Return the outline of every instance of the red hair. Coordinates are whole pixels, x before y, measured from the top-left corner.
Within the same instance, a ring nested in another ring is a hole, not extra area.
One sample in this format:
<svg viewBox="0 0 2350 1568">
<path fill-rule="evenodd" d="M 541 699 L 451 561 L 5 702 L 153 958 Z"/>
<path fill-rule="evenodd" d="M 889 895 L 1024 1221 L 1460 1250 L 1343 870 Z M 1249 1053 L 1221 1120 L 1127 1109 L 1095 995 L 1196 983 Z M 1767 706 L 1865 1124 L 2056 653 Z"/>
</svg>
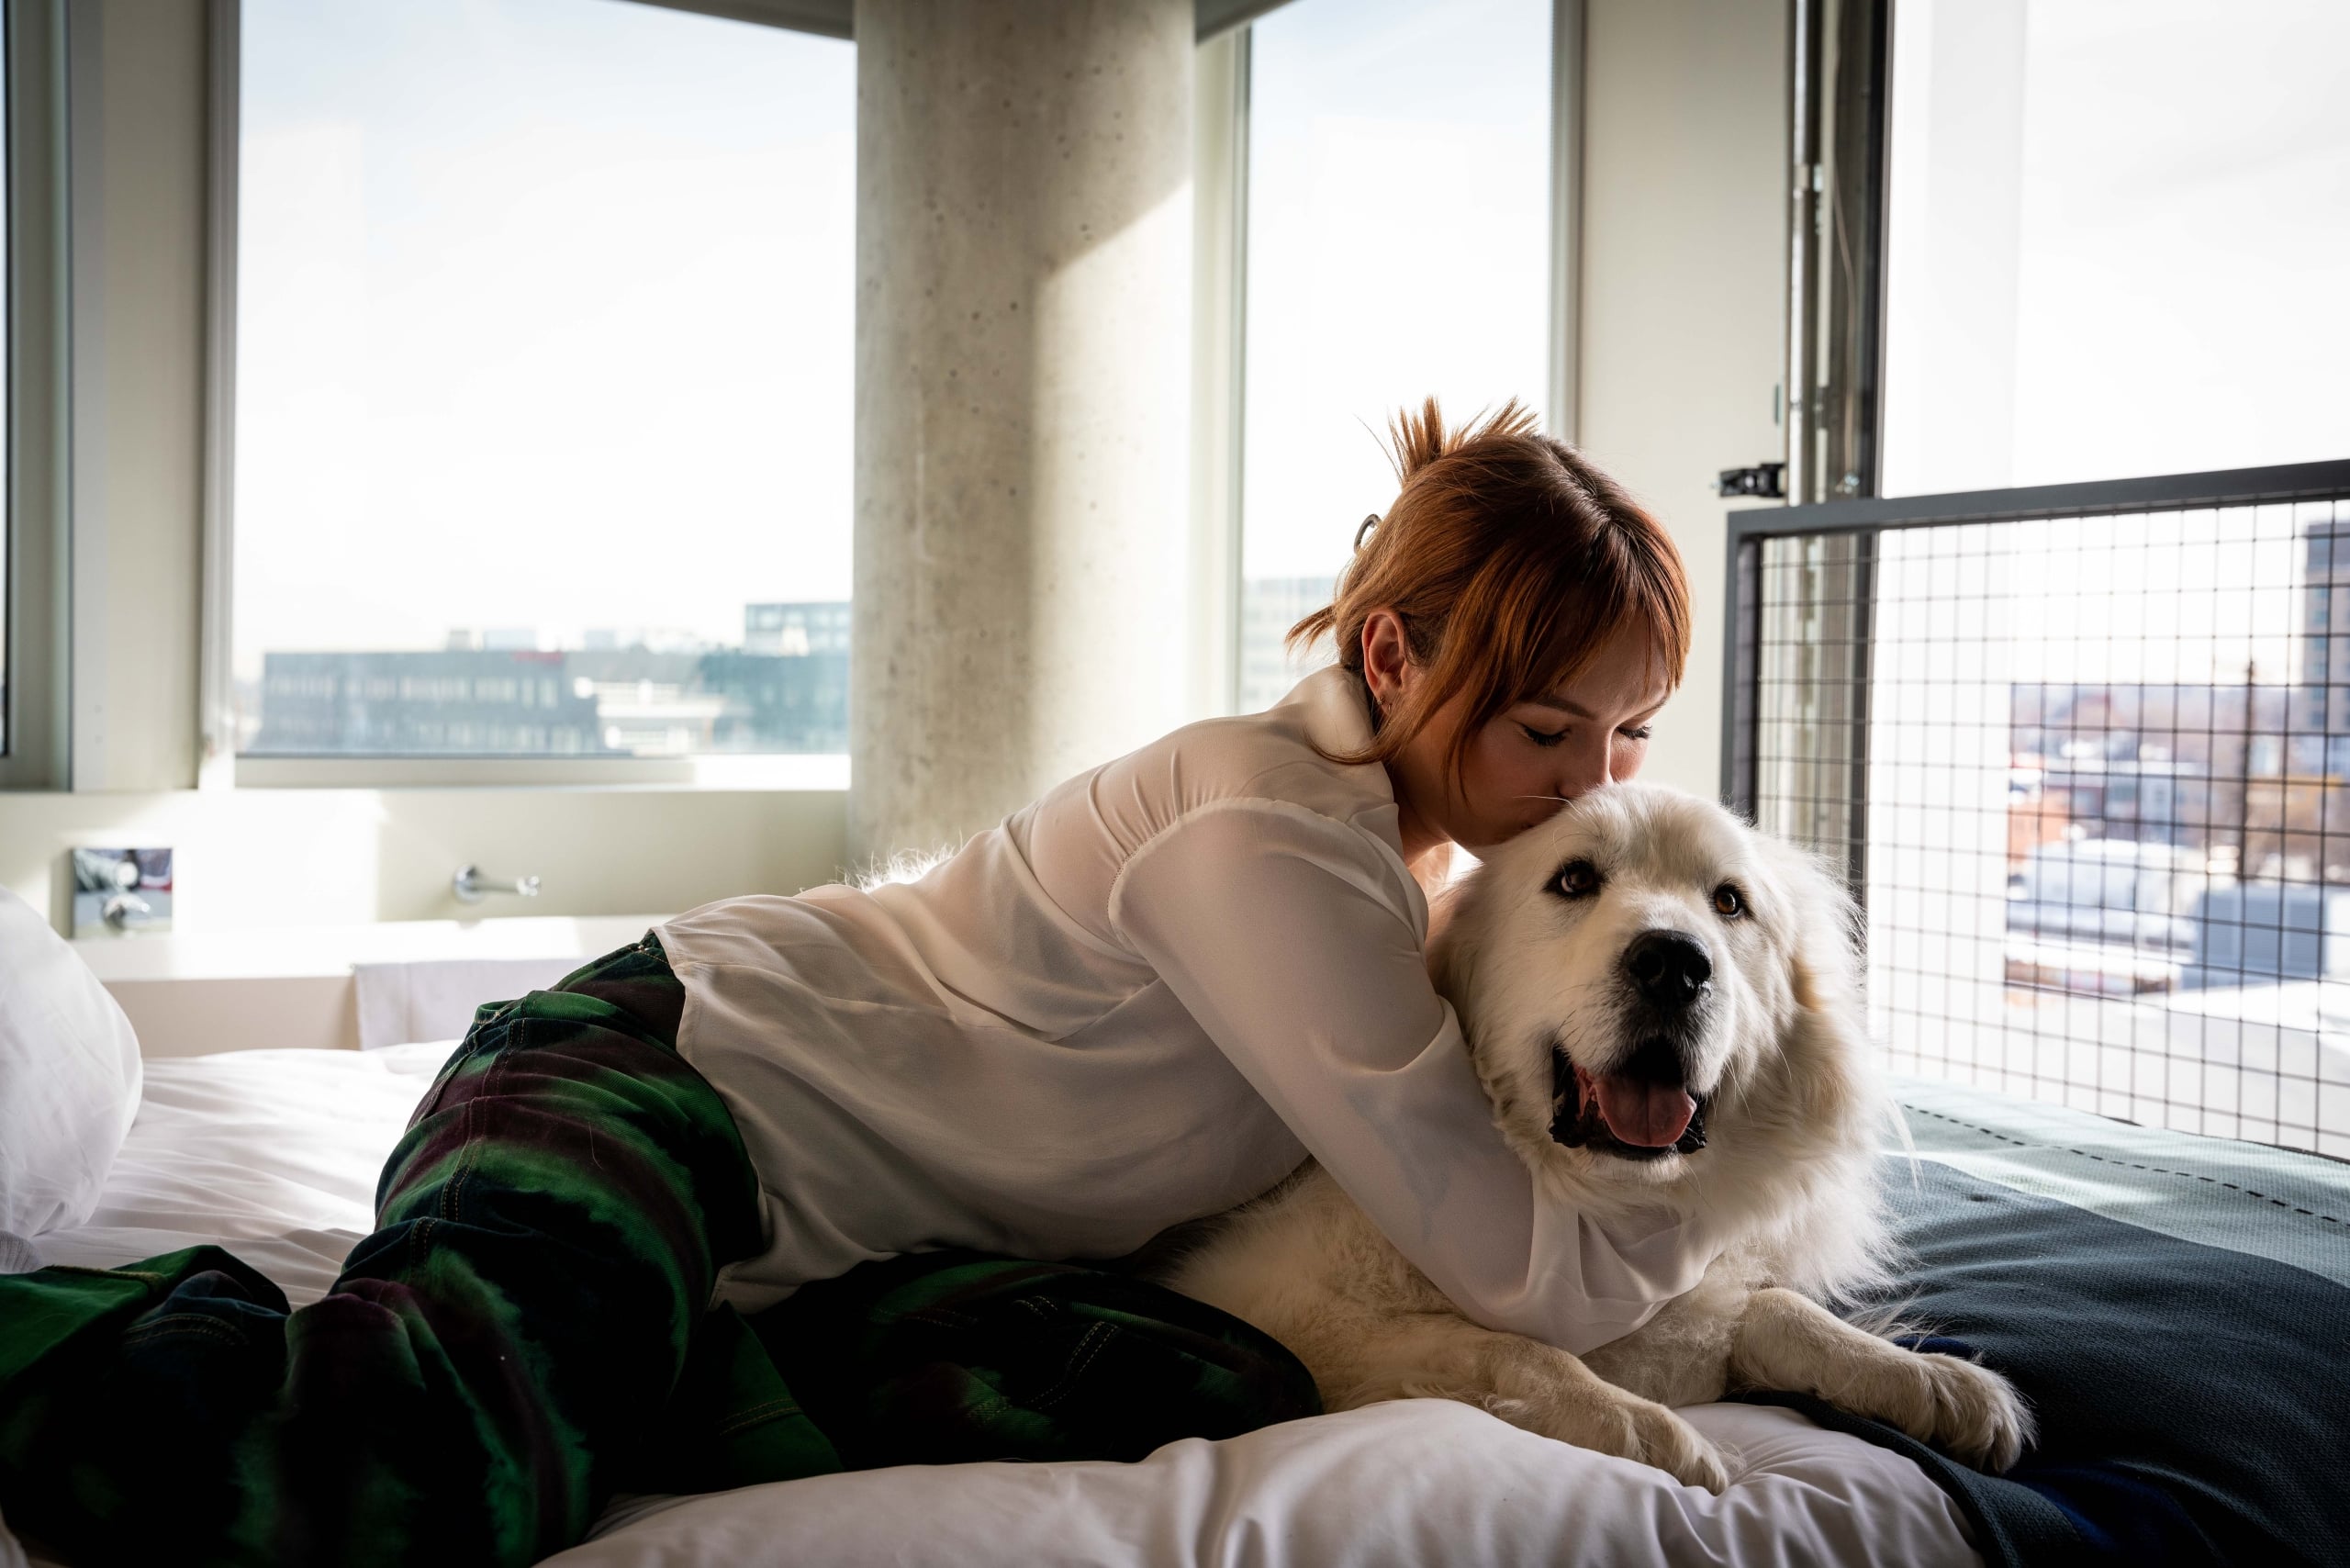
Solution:
<svg viewBox="0 0 2350 1568">
<path fill-rule="evenodd" d="M 1462 429 L 1446 432 L 1437 399 L 1429 398 L 1419 412 L 1400 411 L 1391 427 L 1389 446 L 1400 492 L 1384 517 L 1368 520 L 1327 607 L 1302 619 L 1287 635 L 1293 648 L 1330 633 L 1343 667 L 1362 674 L 1362 633 L 1371 611 L 1386 607 L 1400 618 L 1420 679 L 1410 698 L 1382 717 L 1371 745 L 1340 763 L 1385 762 L 1399 754 L 1448 702 L 1465 691 L 1471 698 L 1449 760 L 1456 774 L 1475 732 L 1516 703 L 1540 696 L 1578 674 L 1617 630 L 1631 624 L 1645 633 L 1654 667 L 1675 688 L 1684 677 L 1692 637 L 1691 597 L 1682 559 L 1666 531 L 1621 487 L 1566 442 L 1539 433 L 1533 414 L 1515 401 Z"/>
</svg>

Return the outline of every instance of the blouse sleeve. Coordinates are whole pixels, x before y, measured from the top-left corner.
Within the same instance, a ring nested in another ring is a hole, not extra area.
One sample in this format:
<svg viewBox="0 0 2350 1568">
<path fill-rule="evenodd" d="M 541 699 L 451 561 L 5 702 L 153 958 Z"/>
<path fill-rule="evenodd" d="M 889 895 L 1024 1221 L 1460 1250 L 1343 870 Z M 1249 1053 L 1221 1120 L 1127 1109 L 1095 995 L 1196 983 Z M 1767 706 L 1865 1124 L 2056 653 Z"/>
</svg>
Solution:
<svg viewBox="0 0 2350 1568">
<path fill-rule="evenodd" d="M 1390 850 L 1356 827 L 1284 801 L 1226 801 L 1196 809 L 1142 846 L 1122 870 L 1109 903 L 1112 922 L 1292 1131 L 1393 1245 L 1472 1320 L 1582 1352 L 1630 1332 L 1704 1270 L 1679 1236 L 1657 1232 L 1626 1243 L 1559 1204 L 1537 1202 L 1533 1173 L 1501 1138 L 1451 1008 L 1430 983 L 1406 871 Z"/>
</svg>

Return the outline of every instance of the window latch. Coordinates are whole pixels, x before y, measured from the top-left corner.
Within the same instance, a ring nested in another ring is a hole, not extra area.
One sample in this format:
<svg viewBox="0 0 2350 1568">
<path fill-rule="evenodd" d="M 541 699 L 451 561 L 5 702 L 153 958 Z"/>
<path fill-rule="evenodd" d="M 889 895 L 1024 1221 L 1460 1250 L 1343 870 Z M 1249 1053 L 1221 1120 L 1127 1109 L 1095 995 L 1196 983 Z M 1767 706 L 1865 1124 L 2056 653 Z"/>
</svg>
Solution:
<svg viewBox="0 0 2350 1568">
<path fill-rule="evenodd" d="M 1785 498 L 1785 463 L 1765 463 L 1752 466 L 1723 470 L 1718 473 L 1718 494 L 1723 497 Z"/>
</svg>

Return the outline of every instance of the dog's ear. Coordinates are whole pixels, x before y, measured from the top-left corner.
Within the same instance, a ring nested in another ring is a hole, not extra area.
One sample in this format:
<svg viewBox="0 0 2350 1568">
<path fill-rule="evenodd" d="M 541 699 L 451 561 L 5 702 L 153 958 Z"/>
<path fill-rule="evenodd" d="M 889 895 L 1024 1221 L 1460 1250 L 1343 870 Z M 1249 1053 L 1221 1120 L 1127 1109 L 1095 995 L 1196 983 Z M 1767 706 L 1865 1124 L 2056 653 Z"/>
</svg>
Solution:
<svg viewBox="0 0 2350 1568">
<path fill-rule="evenodd" d="M 1860 1009 L 1862 1002 L 1866 936 L 1865 915 L 1843 879 L 1822 857 L 1768 834 L 1757 833 L 1788 902 L 1788 927 L 1793 984 L 1796 1003 L 1807 1010 Z"/>
<path fill-rule="evenodd" d="M 1869 1036 L 1864 976 L 1865 918 L 1842 879 L 1819 857 L 1769 835 L 1760 836 L 1787 902 L 1788 981 L 1796 1014 L 1782 1047 L 1797 1070 L 1810 1113 L 1842 1122 L 1856 1116 L 1874 1123 L 1882 1096 L 1876 1082 L 1874 1047 Z"/>
<path fill-rule="evenodd" d="M 1768 856 L 1789 901 L 1788 964 L 1794 1011 L 1779 1044 L 1791 1112 L 1822 1158 L 1811 1207 L 1821 1220 L 1809 1231 L 1804 1250 L 1812 1287 L 1841 1297 L 1885 1286 L 1891 1244 L 1873 1172 L 1878 1150 L 1888 1134 L 1906 1147 L 1908 1131 L 1882 1078 L 1876 1044 L 1870 1036 L 1865 989 L 1865 917 L 1841 875 L 1822 859 L 1765 834 Z"/>
</svg>

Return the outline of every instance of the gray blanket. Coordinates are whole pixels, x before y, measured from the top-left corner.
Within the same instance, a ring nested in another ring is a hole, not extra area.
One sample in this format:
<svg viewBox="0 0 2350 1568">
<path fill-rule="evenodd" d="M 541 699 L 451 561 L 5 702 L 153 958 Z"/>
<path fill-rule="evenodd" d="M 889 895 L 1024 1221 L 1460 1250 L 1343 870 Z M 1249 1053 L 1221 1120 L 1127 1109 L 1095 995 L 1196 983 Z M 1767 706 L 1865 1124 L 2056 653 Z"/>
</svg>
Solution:
<svg viewBox="0 0 2350 1568">
<path fill-rule="evenodd" d="M 1934 1334 L 1921 1348 L 1974 1353 L 2014 1380 L 2037 1410 L 2040 1439 L 2007 1477 L 1985 1477 L 1891 1430 L 1795 1396 L 1763 1396 L 1913 1456 L 1958 1500 L 1989 1563 L 2031 1565 L 2350 1564 L 2350 1165 L 2264 1147 L 2162 1132 L 1940 1082 L 1904 1081 L 1897 1087 L 1920 1159 L 1887 1161 L 1916 1317 Z"/>
</svg>

